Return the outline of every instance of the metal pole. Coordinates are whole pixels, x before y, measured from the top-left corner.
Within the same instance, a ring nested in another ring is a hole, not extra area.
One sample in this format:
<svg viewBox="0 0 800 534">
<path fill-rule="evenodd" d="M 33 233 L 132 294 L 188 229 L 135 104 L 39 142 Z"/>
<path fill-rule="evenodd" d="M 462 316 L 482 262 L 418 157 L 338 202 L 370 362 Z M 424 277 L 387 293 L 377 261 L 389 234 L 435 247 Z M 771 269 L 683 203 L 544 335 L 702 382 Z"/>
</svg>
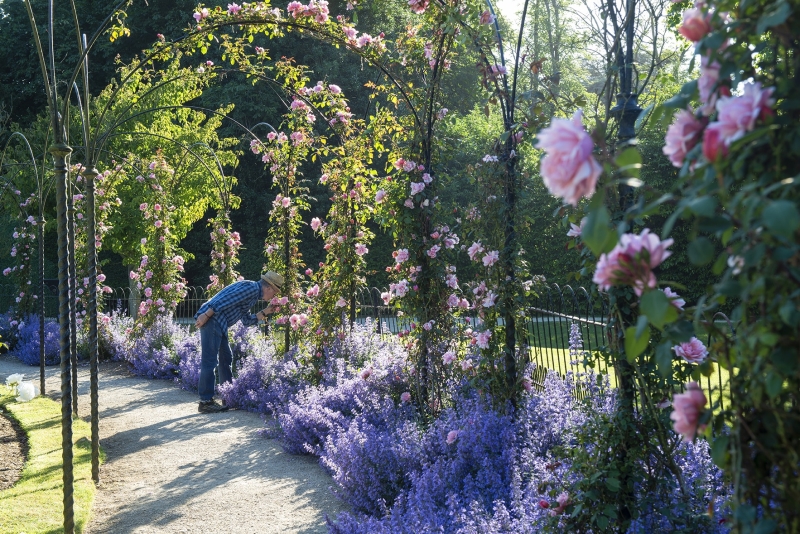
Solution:
<svg viewBox="0 0 800 534">
<path fill-rule="evenodd" d="M 43 196 L 40 190 L 39 201 L 39 218 L 37 222 L 37 235 L 39 250 L 39 271 L 40 281 L 39 296 L 40 300 L 39 305 L 39 332 L 40 348 L 39 352 L 40 372 L 40 393 L 43 397 L 46 393 L 45 384 L 45 299 L 44 264 L 44 254 L 43 231 L 45 222 L 43 215 Z"/>
<path fill-rule="evenodd" d="M 70 304 L 73 298 L 69 281 L 70 235 L 68 228 L 67 199 L 67 185 L 68 175 L 67 162 L 72 149 L 62 142 L 51 146 L 49 152 L 54 156 L 57 206 L 58 240 L 59 335 L 60 343 L 62 421 L 63 506 L 64 524 L 64 534 L 72 534 L 74 530 L 74 506 L 73 491 L 74 487 L 71 394 L 71 338 Z"/>
<path fill-rule="evenodd" d="M 88 276 L 89 280 L 88 294 L 88 307 L 85 319 L 89 321 L 89 330 L 88 337 L 90 368 L 90 400 L 91 422 L 92 465 L 92 478 L 95 482 L 99 482 L 99 413 L 98 392 L 99 380 L 97 331 L 98 327 L 97 312 L 97 258 L 96 241 L 97 237 L 95 203 L 95 178 L 99 173 L 95 168 L 84 170 L 82 174 L 86 182 L 86 200 L 88 224 L 87 233 Z"/>
<path fill-rule="evenodd" d="M 78 417 L 78 396 L 77 357 L 77 288 L 75 254 L 75 224 L 74 226 L 75 217 L 74 202 L 73 197 L 74 191 L 73 184 L 68 181 L 67 199 L 67 225 L 69 236 L 69 261 L 68 266 L 70 295 L 71 295 L 69 310 L 70 318 L 70 332 L 71 338 L 70 353 L 72 376 L 72 405 L 74 416 Z"/>
</svg>

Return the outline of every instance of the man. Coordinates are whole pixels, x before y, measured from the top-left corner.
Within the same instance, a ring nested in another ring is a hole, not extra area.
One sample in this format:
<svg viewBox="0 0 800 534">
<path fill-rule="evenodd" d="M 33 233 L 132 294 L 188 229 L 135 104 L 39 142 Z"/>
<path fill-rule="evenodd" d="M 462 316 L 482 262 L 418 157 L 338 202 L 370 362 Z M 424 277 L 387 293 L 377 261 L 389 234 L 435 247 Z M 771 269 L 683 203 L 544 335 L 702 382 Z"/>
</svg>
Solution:
<svg viewBox="0 0 800 534">
<path fill-rule="evenodd" d="M 195 316 L 196 321 L 195 326 L 201 330 L 201 361 L 199 383 L 199 391 L 200 401 L 198 411 L 202 413 L 214 413 L 227 411 L 228 407 L 215 401 L 213 397 L 215 386 L 214 370 L 218 367 L 220 383 L 230 382 L 232 378 L 232 354 L 228 339 L 228 328 L 240 320 L 246 326 L 254 325 L 274 311 L 272 305 L 254 314 L 249 313 L 250 308 L 260 299 L 268 302 L 279 293 L 284 282 L 283 277 L 277 273 L 271 271 L 262 275 L 260 281 L 239 281 L 228 286 L 202 305 Z"/>
</svg>

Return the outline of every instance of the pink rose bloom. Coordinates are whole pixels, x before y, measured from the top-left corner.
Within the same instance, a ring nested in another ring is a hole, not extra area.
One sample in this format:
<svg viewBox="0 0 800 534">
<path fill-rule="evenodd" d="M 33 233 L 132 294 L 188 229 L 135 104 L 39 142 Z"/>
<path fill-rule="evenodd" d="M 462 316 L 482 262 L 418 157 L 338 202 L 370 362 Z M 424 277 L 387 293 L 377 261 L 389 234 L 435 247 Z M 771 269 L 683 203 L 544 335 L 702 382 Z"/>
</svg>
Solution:
<svg viewBox="0 0 800 534">
<path fill-rule="evenodd" d="M 316 217 L 311 220 L 311 227 L 314 232 L 318 231 L 322 224 L 320 219 Z"/>
<path fill-rule="evenodd" d="M 490 10 L 486 10 L 481 13 L 480 18 L 480 20 L 479 18 L 480 24 L 486 25 L 494 23 L 495 19 L 495 16 L 491 14 Z"/>
<path fill-rule="evenodd" d="M 392 297 L 391 292 L 382 292 L 381 294 L 381 298 L 386 306 L 390 303 Z"/>
<path fill-rule="evenodd" d="M 242 9 L 240 5 L 234 3 L 232 4 L 228 4 L 227 8 L 229 13 L 234 15 L 240 13 L 238 12 Z"/>
<path fill-rule="evenodd" d="M 393 252 L 393 256 L 397 264 L 401 264 L 406 261 L 407 261 L 409 257 L 409 253 L 407 249 L 400 249 Z"/>
<path fill-rule="evenodd" d="M 462 371 L 467 371 L 473 368 L 473 364 L 471 359 L 467 359 L 461 362 Z"/>
<path fill-rule="evenodd" d="M 678 309 L 682 311 L 685 304 L 685 300 L 683 299 L 669 287 L 665 287 L 663 291 L 664 291 L 665 295 L 670 299 L 670 303 Z"/>
<path fill-rule="evenodd" d="M 594 192 L 598 178 L 603 170 L 592 154 L 594 143 L 581 124 L 582 113 L 579 109 L 571 120 L 554 118 L 550 126 L 538 133 L 539 140 L 538 147 L 547 153 L 541 161 L 540 171 L 544 182 L 551 194 L 564 199 L 568 203 L 576 207 L 581 198 L 591 196 Z"/>
<path fill-rule="evenodd" d="M 155 227 L 160 228 L 163 224 L 164 223 L 160 220 L 156 220 L 154 223 Z"/>
<path fill-rule="evenodd" d="M 499 259 L 499 251 L 489 251 L 482 259 L 484 267 L 489 267 L 495 264 Z"/>
<path fill-rule="evenodd" d="M 386 196 L 387 196 L 387 192 L 386 191 L 381 189 L 382 190 L 377 191 L 375 199 L 376 204 L 377 203 L 382 203 Z"/>
<path fill-rule="evenodd" d="M 479 348 L 484 349 L 489 348 L 489 339 L 491 338 L 492 332 L 489 330 L 485 330 L 485 331 L 478 333 L 476 337 L 477 344 Z"/>
<path fill-rule="evenodd" d="M 299 328 L 300 318 L 297 314 L 294 314 L 290 316 L 289 321 L 290 325 L 293 330 L 297 330 Z"/>
<path fill-rule="evenodd" d="M 147 203 L 141 203 L 139 207 L 140 210 L 143 211 L 147 209 L 148 205 Z"/>
<path fill-rule="evenodd" d="M 441 246 L 437 245 L 435 245 L 429 249 L 426 253 L 431 258 L 436 258 L 438 253 L 441 248 Z"/>
<path fill-rule="evenodd" d="M 675 431 L 683 436 L 684 441 L 688 442 L 693 440 L 699 430 L 704 430 L 705 426 L 699 427 L 699 419 L 707 401 L 705 396 L 699 386 L 696 382 L 690 382 L 687 386 L 686 392 L 681 394 L 675 394 L 672 401 L 673 411 L 670 415 L 670 418 L 673 422 L 673 427 Z"/>
<path fill-rule="evenodd" d="M 580 221 L 580 225 L 575 225 L 574 223 L 570 223 L 570 229 L 567 233 L 567 237 L 580 237 L 582 234 L 582 230 L 586 223 L 586 219 L 585 217 Z"/>
<path fill-rule="evenodd" d="M 355 245 L 355 251 L 357 255 L 362 256 L 368 253 L 369 249 L 363 244 L 359 243 Z"/>
<path fill-rule="evenodd" d="M 307 296 L 312 297 L 316 297 L 318 294 L 320 289 L 318 284 L 316 284 L 310 288 L 306 291 Z"/>
<path fill-rule="evenodd" d="M 412 182 L 410 185 L 410 189 L 411 193 L 410 193 L 412 196 L 417 194 L 421 192 L 425 189 L 425 183 L 423 182 Z"/>
<path fill-rule="evenodd" d="M 484 250 L 480 242 L 475 242 L 468 248 L 468 255 L 472 261 L 477 261 L 478 255 L 484 251 Z"/>
<path fill-rule="evenodd" d="M 726 146 L 741 138 L 748 132 L 752 131 L 756 122 L 760 117 L 772 114 L 772 107 L 774 103 L 772 96 L 774 88 L 762 89 L 759 82 L 745 84 L 744 89 L 744 95 L 736 97 L 721 97 L 716 106 L 718 111 L 717 122 L 720 134 Z"/>
<path fill-rule="evenodd" d="M 683 13 L 683 23 L 679 29 L 679 33 L 695 44 L 706 36 L 711 29 L 707 16 L 699 8 L 691 8 Z"/>
<path fill-rule="evenodd" d="M 368 367 L 361 371 L 360 376 L 361 378 L 365 380 L 369 378 L 373 372 L 373 371 L 372 367 Z"/>
<path fill-rule="evenodd" d="M 456 357 L 455 353 L 452 351 L 448 351 L 443 354 L 443 362 L 446 364 L 452 364 Z"/>
<path fill-rule="evenodd" d="M 665 145 L 662 150 L 665 155 L 669 158 L 674 167 L 681 168 L 687 153 L 697 144 L 700 139 L 703 128 L 703 123 L 696 119 L 694 113 L 690 110 L 679 110 L 673 122 L 668 129 L 665 138 Z"/>
<path fill-rule="evenodd" d="M 337 85 L 333 84 L 330 84 L 329 87 L 330 92 L 334 94 L 340 94 L 341 92 L 341 88 Z"/>
<path fill-rule="evenodd" d="M 407 403 L 411 401 L 411 396 L 410 392 L 403 392 L 400 398 L 402 403 Z"/>
<path fill-rule="evenodd" d="M 414 208 L 414 204 L 412 199 L 409 198 L 404 201 L 404 206 L 408 208 L 412 209 Z"/>
<path fill-rule="evenodd" d="M 482 302 L 482 306 L 487 308 L 494 306 L 497 300 L 498 296 L 492 291 L 488 291 Z"/>
<path fill-rule="evenodd" d="M 447 433 L 446 442 L 449 445 L 453 443 L 457 440 L 459 434 L 459 430 L 453 430 Z"/>
<path fill-rule="evenodd" d="M 156 211 L 160 211 L 161 209 L 161 208 L 160 204 L 155 204 L 154 206 L 154 210 Z"/>
<path fill-rule="evenodd" d="M 721 133 L 721 124 L 718 122 L 713 122 L 706 129 L 703 136 L 703 142 L 702 151 L 705 158 L 710 162 L 714 162 L 727 155 L 728 150 Z"/>
<path fill-rule="evenodd" d="M 522 382 L 523 389 L 527 392 L 531 392 L 532 390 L 532 380 L 528 377 L 523 377 Z"/>
<path fill-rule="evenodd" d="M 411 9 L 415 13 L 420 14 L 424 13 L 427 8 L 429 4 L 429 0 L 408 0 L 408 4 Z"/>
<path fill-rule="evenodd" d="M 339 297 L 335 305 L 337 307 L 345 307 L 347 306 L 347 302 L 343 297 Z"/>
<path fill-rule="evenodd" d="M 313 273 L 313 271 L 309 268 L 307 268 L 305 272 L 305 273 L 307 276 L 311 276 Z"/>
<path fill-rule="evenodd" d="M 458 307 L 464 309 L 469 309 L 470 305 L 469 301 L 465 298 L 462 298 L 459 302 Z"/>
<path fill-rule="evenodd" d="M 666 250 L 673 242 L 672 238 L 661 241 L 657 235 L 650 233 L 649 229 L 644 229 L 640 235 L 632 234 L 625 234 L 621 237 L 619 242 L 611 252 L 602 254 L 598 262 L 597 267 L 593 280 L 600 288 L 606 290 L 615 285 L 632 285 L 637 295 L 641 296 L 645 288 L 655 288 L 657 283 L 656 278 L 652 271 L 672 254 Z"/>
<path fill-rule="evenodd" d="M 701 341 L 695 337 L 692 337 L 690 341 L 685 343 L 682 343 L 673 347 L 675 354 L 690 363 L 702 363 L 708 355 L 707 349 Z"/>
<path fill-rule="evenodd" d="M 285 197 L 281 199 L 281 204 L 284 208 L 288 208 L 291 204 L 291 200 L 289 197 Z"/>
<path fill-rule="evenodd" d="M 698 79 L 698 86 L 700 101 L 705 105 L 700 109 L 703 115 L 708 116 L 713 112 L 717 97 L 715 90 L 719 79 L 720 66 L 718 62 L 714 61 L 710 63 L 706 57 L 702 55 L 701 60 L 700 75 Z"/>
<path fill-rule="evenodd" d="M 459 297 L 455 294 L 451 294 L 448 298 L 447 302 L 449 307 L 457 307 L 459 303 Z"/>
</svg>

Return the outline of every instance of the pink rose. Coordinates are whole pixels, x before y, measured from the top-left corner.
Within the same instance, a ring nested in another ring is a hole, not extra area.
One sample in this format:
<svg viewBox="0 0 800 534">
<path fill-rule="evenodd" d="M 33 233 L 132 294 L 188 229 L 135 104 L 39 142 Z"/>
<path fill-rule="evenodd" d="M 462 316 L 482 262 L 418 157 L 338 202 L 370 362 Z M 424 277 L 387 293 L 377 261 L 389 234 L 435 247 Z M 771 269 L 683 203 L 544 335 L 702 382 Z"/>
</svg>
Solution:
<svg viewBox="0 0 800 534">
<path fill-rule="evenodd" d="M 761 117 L 771 114 L 774 103 L 772 96 L 774 88 L 762 89 L 760 83 L 756 82 L 744 85 L 744 95 L 736 97 L 722 97 L 716 105 L 718 111 L 717 122 L 720 135 L 726 146 L 741 138 L 748 132 L 754 129 L 756 121 Z"/>
<path fill-rule="evenodd" d="M 447 433 L 446 442 L 449 446 L 450 445 L 456 441 L 458 437 L 459 433 L 459 431 L 457 430 L 453 430 Z"/>
<path fill-rule="evenodd" d="M 478 255 L 484 251 L 481 242 L 475 242 L 468 248 L 468 255 L 472 261 L 477 261 Z"/>
<path fill-rule="evenodd" d="M 452 364 L 456 357 L 456 354 L 452 351 L 448 351 L 444 353 L 442 357 L 445 364 Z"/>
<path fill-rule="evenodd" d="M 698 42 L 708 34 L 711 28 L 708 22 L 708 16 L 706 15 L 697 8 L 691 8 L 683 13 L 683 23 L 679 29 L 680 33 L 689 40 L 694 43 Z"/>
<path fill-rule="evenodd" d="M 582 113 L 579 109 L 571 120 L 553 118 L 550 126 L 538 134 L 539 140 L 538 147 L 547 153 L 541 161 L 540 171 L 544 182 L 549 191 L 555 196 L 562 198 L 575 207 L 581 198 L 591 196 L 594 192 L 598 178 L 603 170 L 592 154 L 594 143 L 583 127 L 581 120 Z"/>
<path fill-rule="evenodd" d="M 674 121 L 667 130 L 663 152 L 670 160 L 673 165 L 678 168 L 682 167 L 686 154 L 699 142 L 703 125 L 701 121 L 697 120 L 691 110 L 680 110 L 676 115 Z"/>
<path fill-rule="evenodd" d="M 382 190 L 377 191 L 375 199 L 376 204 L 377 203 L 382 203 L 386 196 L 387 196 L 387 192 L 386 191 L 381 189 Z"/>
<path fill-rule="evenodd" d="M 322 224 L 320 219 L 316 217 L 311 220 L 311 227 L 314 232 L 318 231 Z"/>
<path fill-rule="evenodd" d="M 726 156 L 728 152 L 727 146 L 725 144 L 722 136 L 720 123 L 714 122 L 707 127 L 704 133 L 702 151 L 705 158 L 710 162 L 715 162 L 720 158 Z"/>
<path fill-rule="evenodd" d="M 692 441 L 699 430 L 703 432 L 705 425 L 699 427 L 699 419 L 707 401 L 705 396 L 699 386 L 696 382 L 690 382 L 685 393 L 673 395 L 673 411 L 670 415 L 670 418 L 673 422 L 673 427 L 675 431 L 683 436 L 684 441 Z"/>
<path fill-rule="evenodd" d="M 480 24 L 486 25 L 494 23 L 495 19 L 495 16 L 491 14 L 490 10 L 486 10 L 481 13 L 480 18 L 480 20 L 479 18 Z"/>
<path fill-rule="evenodd" d="M 410 392 L 403 392 L 400 397 L 402 402 L 405 403 L 407 403 L 411 401 L 411 396 Z"/>
<path fill-rule="evenodd" d="M 682 311 L 685 304 L 685 300 L 683 299 L 669 287 L 665 287 L 663 291 L 664 291 L 665 295 L 670 299 L 670 303 L 678 309 Z"/>
<path fill-rule="evenodd" d="M 708 355 L 707 349 L 701 341 L 693 336 L 689 342 L 682 343 L 673 347 L 675 354 L 690 363 L 702 363 Z"/>
<path fill-rule="evenodd" d="M 653 270 L 672 254 L 666 249 L 673 243 L 673 239 L 660 240 L 658 236 L 650 233 L 649 229 L 644 229 L 640 235 L 632 234 L 623 234 L 619 242 L 611 252 L 602 254 L 598 262 L 597 267 L 593 280 L 600 288 L 606 290 L 615 285 L 629 285 L 633 287 L 637 295 L 641 296 L 645 288 L 655 288 L 657 282 Z"/>
<path fill-rule="evenodd" d="M 570 229 L 567 233 L 567 237 L 580 237 L 582 234 L 582 230 L 585 225 L 586 221 L 586 216 L 580 221 L 580 225 L 575 225 L 574 223 L 570 223 Z"/>
<path fill-rule="evenodd" d="M 361 371 L 360 376 L 362 379 L 366 380 L 370 377 L 373 372 L 373 371 L 372 367 L 368 367 Z"/>
<path fill-rule="evenodd" d="M 499 251 L 489 251 L 482 259 L 483 263 L 485 267 L 489 267 L 495 264 L 499 259 Z"/>
<path fill-rule="evenodd" d="M 715 91 L 719 78 L 720 64 L 715 61 L 711 62 L 703 55 L 701 59 L 700 75 L 698 79 L 698 88 L 701 102 L 705 105 L 701 109 L 702 114 L 706 116 L 711 115 L 714 109 L 717 97 L 717 93 Z"/>
</svg>

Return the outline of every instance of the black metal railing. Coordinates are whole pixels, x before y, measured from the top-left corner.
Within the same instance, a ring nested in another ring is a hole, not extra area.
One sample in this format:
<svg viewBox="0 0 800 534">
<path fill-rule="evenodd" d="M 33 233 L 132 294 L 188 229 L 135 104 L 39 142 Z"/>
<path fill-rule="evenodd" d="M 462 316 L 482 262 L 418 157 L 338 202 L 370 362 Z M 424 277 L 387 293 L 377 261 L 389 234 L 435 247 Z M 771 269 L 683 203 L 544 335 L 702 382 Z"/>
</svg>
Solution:
<svg viewBox="0 0 800 534">
<path fill-rule="evenodd" d="M 531 299 L 524 311 L 522 345 L 530 362 L 536 364 L 533 374 L 534 386 L 541 386 L 548 369 L 565 376 L 570 372 L 577 373 L 591 371 L 608 376 L 612 386 L 617 386 L 614 370 L 599 353 L 608 345 L 607 319 L 609 315 L 608 298 L 602 293 L 594 295 L 584 287 L 574 288 L 568 285 L 552 284 L 538 288 L 538 296 Z M 355 322 L 362 323 L 369 319 L 376 322 L 380 334 L 394 334 L 408 327 L 412 318 L 398 315 L 396 307 L 385 304 L 381 296 L 385 290 L 370 287 L 358 289 L 355 300 Z M 193 323 L 193 316 L 209 297 L 203 286 L 189 286 L 185 297 L 179 302 L 174 315 L 176 322 L 189 325 Z M 124 313 L 138 305 L 138 296 L 129 288 L 114 288 L 100 295 L 104 311 L 119 310 Z M 702 388 L 707 391 L 717 390 L 721 409 L 729 402 L 729 388 L 728 371 L 717 366 L 714 374 L 700 379 Z M 46 284 L 49 289 L 44 296 L 46 317 L 53 319 L 57 318 L 58 300 L 56 288 Z M 0 284 L 0 311 L 8 310 L 15 304 L 16 286 Z M 727 335 L 735 336 L 735 328 L 727 316 L 718 312 L 712 319 Z M 260 301 L 251 310 L 255 312 L 266 307 L 267 303 Z M 709 335 L 706 346 L 711 346 L 714 339 Z M 574 339 L 571 347 L 569 338 L 572 332 Z M 582 393 L 577 390 L 576 395 L 580 397 Z M 476 317 L 471 317 L 474 324 Z"/>
</svg>

